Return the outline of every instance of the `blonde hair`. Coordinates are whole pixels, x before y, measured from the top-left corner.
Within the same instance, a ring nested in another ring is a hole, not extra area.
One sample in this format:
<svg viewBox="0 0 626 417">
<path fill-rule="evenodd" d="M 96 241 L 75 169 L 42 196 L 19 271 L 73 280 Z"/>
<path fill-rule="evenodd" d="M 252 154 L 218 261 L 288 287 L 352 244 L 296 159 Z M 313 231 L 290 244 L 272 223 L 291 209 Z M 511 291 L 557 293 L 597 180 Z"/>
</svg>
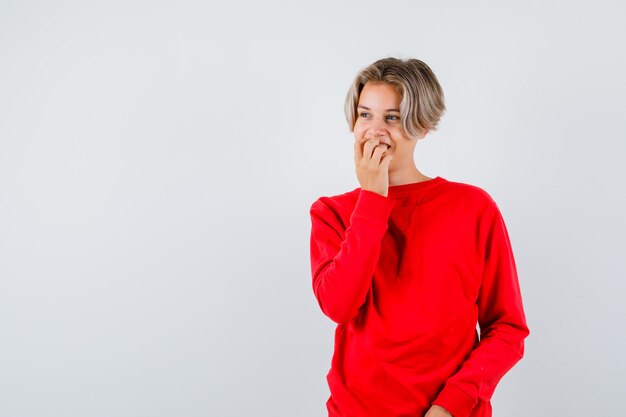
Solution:
<svg viewBox="0 0 626 417">
<path fill-rule="evenodd" d="M 391 84 L 401 97 L 400 110 L 402 127 L 407 135 L 411 137 L 416 137 L 427 130 L 436 130 L 440 119 L 446 110 L 443 91 L 435 75 L 427 64 L 417 59 L 408 59 L 404 60 L 392 57 L 388 57 L 379 60 L 360 70 L 348 91 L 345 102 L 344 109 L 350 132 L 352 132 L 356 121 L 358 100 L 364 85 L 368 82 Z"/>
</svg>

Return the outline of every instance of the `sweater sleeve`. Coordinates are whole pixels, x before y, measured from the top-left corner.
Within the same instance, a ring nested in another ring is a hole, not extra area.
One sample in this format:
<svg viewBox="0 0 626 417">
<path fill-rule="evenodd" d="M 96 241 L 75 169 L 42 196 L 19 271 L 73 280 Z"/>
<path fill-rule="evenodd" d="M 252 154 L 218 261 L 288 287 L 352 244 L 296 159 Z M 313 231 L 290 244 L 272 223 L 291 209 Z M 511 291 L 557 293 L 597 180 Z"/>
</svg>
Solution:
<svg viewBox="0 0 626 417">
<path fill-rule="evenodd" d="M 323 313 L 336 323 L 346 323 L 354 318 L 365 301 L 379 257 L 382 238 L 387 230 L 390 213 L 395 201 L 375 192 L 361 189 L 350 219 L 350 223 L 344 231 L 339 218 L 321 199 L 315 200 L 310 209 L 311 222 L 310 255 L 313 291 Z"/>
<path fill-rule="evenodd" d="M 485 225 L 484 254 L 483 274 L 477 301 L 478 309 L 478 320 L 480 328 L 480 342 L 468 356 L 460 367 L 446 382 L 433 403 L 445 408 L 455 417 L 467 417 L 479 400 L 490 400 L 499 381 L 524 355 L 524 340 L 530 333 L 526 321 L 514 257 L 505 223 L 496 203 L 492 200 Z"/>
</svg>

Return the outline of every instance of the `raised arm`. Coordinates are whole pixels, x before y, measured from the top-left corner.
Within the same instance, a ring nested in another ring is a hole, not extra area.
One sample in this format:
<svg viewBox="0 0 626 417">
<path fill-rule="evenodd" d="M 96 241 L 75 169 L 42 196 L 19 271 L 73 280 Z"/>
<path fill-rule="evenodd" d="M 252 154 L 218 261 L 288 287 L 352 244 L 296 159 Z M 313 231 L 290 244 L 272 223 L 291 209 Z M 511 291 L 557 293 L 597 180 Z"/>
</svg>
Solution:
<svg viewBox="0 0 626 417">
<path fill-rule="evenodd" d="M 336 214 L 320 199 L 316 200 L 310 208 L 311 222 L 310 253 L 313 291 L 323 313 L 336 323 L 346 323 L 354 318 L 365 301 L 379 257 L 382 238 L 387 230 L 389 216 L 395 201 L 375 192 L 361 189 L 354 209 L 350 218 L 350 224 L 344 231 Z"/>
<path fill-rule="evenodd" d="M 505 222 L 496 204 L 492 202 L 480 232 L 484 235 L 484 265 L 481 285 L 477 301 L 478 307 L 478 320 L 480 328 L 480 341 L 457 372 L 449 378 L 433 403 L 444 407 L 455 417 L 467 417 L 479 400 L 490 400 L 499 381 L 524 355 L 524 340 L 530 333 L 526 321 L 515 262 Z"/>
</svg>

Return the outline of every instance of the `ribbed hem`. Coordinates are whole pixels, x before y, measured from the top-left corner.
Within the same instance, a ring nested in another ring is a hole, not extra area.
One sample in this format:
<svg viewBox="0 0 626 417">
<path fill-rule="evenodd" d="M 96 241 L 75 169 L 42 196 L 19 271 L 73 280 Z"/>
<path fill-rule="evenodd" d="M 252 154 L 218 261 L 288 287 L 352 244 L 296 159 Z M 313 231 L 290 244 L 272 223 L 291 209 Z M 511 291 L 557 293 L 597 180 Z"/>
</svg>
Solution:
<svg viewBox="0 0 626 417">
<path fill-rule="evenodd" d="M 475 406 L 477 401 L 464 391 L 449 383 L 446 383 L 444 387 L 432 404 L 439 405 L 447 410 L 455 417 L 468 417 Z"/>
<path fill-rule="evenodd" d="M 395 185 L 390 185 L 388 188 L 388 196 L 392 198 L 397 195 L 399 196 L 402 195 L 419 192 L 422 192 L 431 187 L 436 185 L 447 181 L 446 179 L 440 176 L 433 177 L 429 180 L 412 183 L 403 184 Z"/>
</svg>

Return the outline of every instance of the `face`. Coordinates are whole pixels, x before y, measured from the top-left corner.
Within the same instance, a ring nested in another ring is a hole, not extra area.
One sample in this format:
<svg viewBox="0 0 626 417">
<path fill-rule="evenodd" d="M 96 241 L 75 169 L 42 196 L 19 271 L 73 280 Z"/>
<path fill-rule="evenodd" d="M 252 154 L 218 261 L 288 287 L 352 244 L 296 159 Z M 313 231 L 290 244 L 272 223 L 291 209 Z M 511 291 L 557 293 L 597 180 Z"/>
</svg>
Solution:
<svg viewBox="0 0 626 417">
<path fill-rule="evenodd" d="M 407 136 L 401 124 L 399 107 L 401 99 L 400 95 L 391 84 L 366 82 L 362 90 L 358 101 L 357 116 L 353 131 L 355 139 L 377 137 L 383 142 L 390 146 L 385 153 L 395 155 L 389 166 L 401 164 L 408 159 L 413 160 L 413 152 L 418 138 L 411 139 Z"/>
</svg>

